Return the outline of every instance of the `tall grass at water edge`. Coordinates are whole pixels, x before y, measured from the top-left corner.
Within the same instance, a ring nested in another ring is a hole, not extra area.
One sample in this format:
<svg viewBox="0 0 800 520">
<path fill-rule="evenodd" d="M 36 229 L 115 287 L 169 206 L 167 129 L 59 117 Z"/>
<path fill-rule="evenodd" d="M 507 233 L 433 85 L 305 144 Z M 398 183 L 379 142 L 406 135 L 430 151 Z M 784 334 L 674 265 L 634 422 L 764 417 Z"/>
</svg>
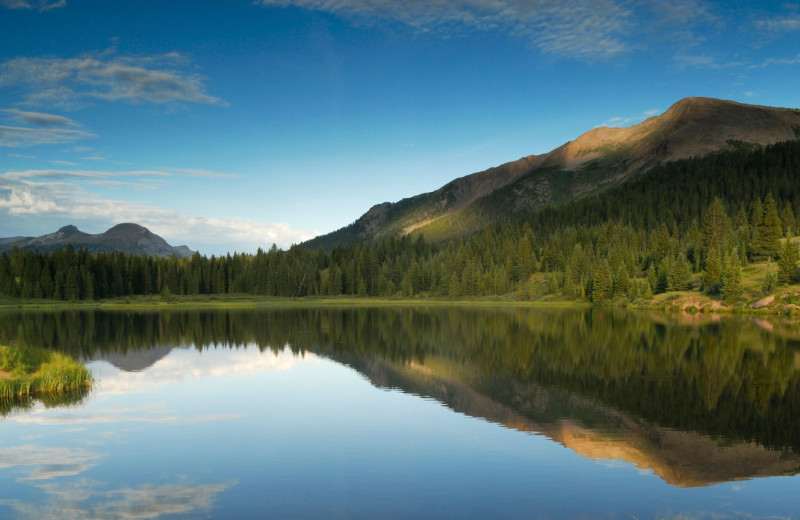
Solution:
<svg viewBox="0 0 800 520">
<path fill-rule="evenodd" d="M 44 349 L 28 347 L 20 347 L 0 346 L 0 399 L 10 399 L 43 393 L 61 392 L 91 385 L 91 375 L 85 367 L 65 354 Z"/>
</svg>

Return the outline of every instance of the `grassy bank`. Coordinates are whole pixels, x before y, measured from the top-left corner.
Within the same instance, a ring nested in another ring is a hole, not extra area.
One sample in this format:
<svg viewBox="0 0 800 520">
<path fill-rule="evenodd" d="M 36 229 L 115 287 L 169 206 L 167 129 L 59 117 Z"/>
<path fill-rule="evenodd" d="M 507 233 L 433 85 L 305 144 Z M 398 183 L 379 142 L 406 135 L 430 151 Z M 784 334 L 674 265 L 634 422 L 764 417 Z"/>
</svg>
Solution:
<svg viewBox="0 0 800 520">
<path fill-rule="evenodd" d="M 9 399 L 37 394 L 67 391 L 91 385 L 91 377 L 88 370 L 82 365 L 65 354 L 48 350 L 28 347 L 19 347 L 0 346 L 0 399 Z"/>
<path fill-rule="evenodd" d="M 514 294 L 495 297 L 451 299 L 437 297 L 389 298 L 344 296 L 328 297 L 303 297 L 299 298 L 275 297 L 236 294 L 232 295 L 209 295 L 173 296 L 167 301 L 158 296 L 139 296 L 104 300 L 67 302 L 63 301 L 36 299 L 0 298 L 0 309 L 43 310 L 148 310 L 261 308 L 339 306 L 363 306 L 367 307 L 384 306 L 520 306 L 543 307 L 564 307 L 589 306 L 589 303 L 563 300 L 519 301 Z"/>
</svg>

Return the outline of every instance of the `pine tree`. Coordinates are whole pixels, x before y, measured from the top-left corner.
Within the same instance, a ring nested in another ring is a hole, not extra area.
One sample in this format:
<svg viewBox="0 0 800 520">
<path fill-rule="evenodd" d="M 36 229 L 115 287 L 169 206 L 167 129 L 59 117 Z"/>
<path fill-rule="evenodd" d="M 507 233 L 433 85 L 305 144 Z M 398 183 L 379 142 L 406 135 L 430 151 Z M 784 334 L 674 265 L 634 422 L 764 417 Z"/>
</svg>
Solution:
<svg viewBox="0 0 800 520">
<path fill-rule="evenodd" d="M 753 252 L 756 258 L 769 260 L 777 256 L 779 247 L 779 240 L 783 233 L 780 218 L 776 209 L 775 202 L 770 193 L 764 201 L 763 210 L 763 217 L 756 227 L 755 234 L 753 241 Z"/>
<path fill-rule="evenodd" d="M 712 247 L 721 250 L 731 229 L 731 224 L 722 201 L 719 197 L 715 197 L 709 206 L 703 218 L 702 229 L 702 233 L 703 247 L 707 254 Z"/>
<path fill-rule="evenodd" d="M 646 279 L 650 288 L 651 293 L 655 294 L 658 293 L 658 277 L 654 265 L 651 263 L 648 268 L 646 275 Z"/>
<path fill-rule="evenodd" d="M 784 207 L 784 210 L 781 217 L 783 235 L 787 238 L 793 236 L 795 232 L 796 222 L 794 212 L 792 206 L 791 201 L 787 201 Z"/>
<path fill-rule="evenodd" d="M 599 302 L 606 301 L 612 298 L 613 294 L 613 279 L 609 265 L 607 261 L 605 259 L 595 270 L 592 282 L 592 301 Z"/>
<path fill-rule="evenodd" d="M 797 245 L 793 243 L 790 239 L 785 239 L 782 244 L 779 252 L 777 281 L 781 284 L 791 284 L 794 280 L 796 267 L 798 262 L 798 250 Z"/>
<path fill-rule="evenodd" d="M 460 296 L 461 292 L 460 284 L 457 275 L 454 273 L 452 273 L 449 280 L 448 289 L 448 296 L 452 297 L 456 297 Z"/>
<path fill-rule="evenodd" d="M 629 277 L 624 267 L 625 266 L 620 265 L 617 269 L 614 276 L 613 285 L 613 290 L 615 294 L 628 294 L 630 288 L 631 282 Z"/>
<path fill-rule="evenodd" d="M 669 290 L 674 291 L 683 291 L 688 289 L 691 278 L 691 266 L 683 255 L 680 255 L 672 264 L 668 274 L 668 278 Z"/>
<path fill-rule="evenodd" d="M 723 280 L 724 286 L 722 290 L 723 300 L 726 304 L 735 304 L 743 294 L 741 269 L 738 252 L 734 251 L 733 253 L 727 256 L 725 270 L 723 274 Z"/>
<path fill-rule="evenodd" d="M 723 268 L 717 248 L 711 248 L 708 253 L 705 264 L 705 268 L 703 272 L 703 278 L 704 291 L 708 294 L 713 295 L 719 293 L 723 285 L 722 278 Z"/>
</svg>

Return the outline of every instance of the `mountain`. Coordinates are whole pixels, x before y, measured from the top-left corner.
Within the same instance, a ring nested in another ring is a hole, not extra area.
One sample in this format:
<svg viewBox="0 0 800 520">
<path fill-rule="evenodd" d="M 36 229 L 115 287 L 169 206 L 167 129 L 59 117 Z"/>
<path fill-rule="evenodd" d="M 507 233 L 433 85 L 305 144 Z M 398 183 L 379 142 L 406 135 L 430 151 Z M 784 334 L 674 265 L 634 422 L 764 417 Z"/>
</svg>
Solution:
<svg viewBox="0 0 800 520">
<path fill-rule="evenodd" d="M 41 251 L 48 251 L 58 249 L 70 244 L 76 249 L 84 248 L 94 253 L 119 251 L 125 253 L 152 256 L 168 257 L 174 255 L 179 258 L 188 257 L 195 253 L 186 246 L 171 247 L 163 238 L 150 232 L 147 228 L 131 223 L 119 224 L 100 234 L 89 234 L 81 231 L 73 225 L 64 226 L 55 232 L 37 237 L 16 237 L 0 239 L 0 252 L 9 251 L 14 247 L 31 249 Z"/>
<path fill-rule="evenodd" d="M 427 358 L 425 364 L 393 362 L 382 357 L 329 355 L 332 359 L 351 367 L 364 375 L 377 388 L 396 389 L 411 394 L 434 399 L 456 412 L 502 425 L 519 431 L 543 435 L 582 456 L 590 459 L 624 461 L 642 470 L 652 471 L 666 483 L 679 487 L 696 487 L 763 477 L 796 475 L 800 466 L 800 455 L 791 451 L 771 450 L 755 442 L 729 441 L 694 432 L 661 426 L 599 402 L 569 392 L 532 383 L 520 383 L 501 378 L 493 378 L 482 372 L 471 370 L 468 364 L 434 356 Z"/>
<path fill-rule="evenodd" d="M 149 368 L 157 362 L 167 356 L 175 347 L 171 345 L 157 345 L 150 348 L 144 348 L 140 350 L 129 349 L 123 353 L 115 352 L 106 352 L 98 351 L 94 355 L 89 361 L 100 360 L 106 361 L 120 370 L 128 372 L 140 372 Z"/>
<path fill-rule="evenodd" d="M 595 193 L 644 173 L 656 166 L 675 160 L 706 155 L 725 150 L 757 147 L 800 138 L 800 109 L 765 107 L 709 98 L 692 97 L 680 100 L 662 114 L 626 128 L 597 127 L 545 154 L 530 156 L 454 180 L 435 191 L 404 199 L 398 202 L 378 204 L 349 226 L 305 243 L 310 248 L 419 232 L 429 238 L 440 239 L 474 231 L 492 222 L 509 218 L 556 203 L 564 203 L 586 194 Z"/>
</svg>

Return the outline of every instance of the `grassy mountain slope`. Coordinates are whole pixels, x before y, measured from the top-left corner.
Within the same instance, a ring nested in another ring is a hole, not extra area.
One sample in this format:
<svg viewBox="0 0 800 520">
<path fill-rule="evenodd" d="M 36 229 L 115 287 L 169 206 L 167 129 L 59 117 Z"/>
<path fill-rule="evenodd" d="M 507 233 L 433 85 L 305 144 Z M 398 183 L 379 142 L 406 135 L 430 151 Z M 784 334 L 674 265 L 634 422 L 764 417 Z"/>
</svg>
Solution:
<svg viewBox="0 0 800 520">
<path fill-rule="evenodd" d="M 708 98 L 687 98 L 677 102 L 663 114 L 627 128 L 596 128 L 546 154 L 529 156 L 488 170 L 456 179 L 436 191 L 404 199 L 398 202 L 378 204 L 349 226 L 305 243 L 311 248 L 420 232 L 429 238 L 442 239 L 474 231 L 488 224 L 550 205 L 569 201 L 623 182 L 656 166 L 679 159 L 705 155 L 727 149 L 747 148 L 800 138 L 800 110 L 758 106 Z"/>
</svg>

